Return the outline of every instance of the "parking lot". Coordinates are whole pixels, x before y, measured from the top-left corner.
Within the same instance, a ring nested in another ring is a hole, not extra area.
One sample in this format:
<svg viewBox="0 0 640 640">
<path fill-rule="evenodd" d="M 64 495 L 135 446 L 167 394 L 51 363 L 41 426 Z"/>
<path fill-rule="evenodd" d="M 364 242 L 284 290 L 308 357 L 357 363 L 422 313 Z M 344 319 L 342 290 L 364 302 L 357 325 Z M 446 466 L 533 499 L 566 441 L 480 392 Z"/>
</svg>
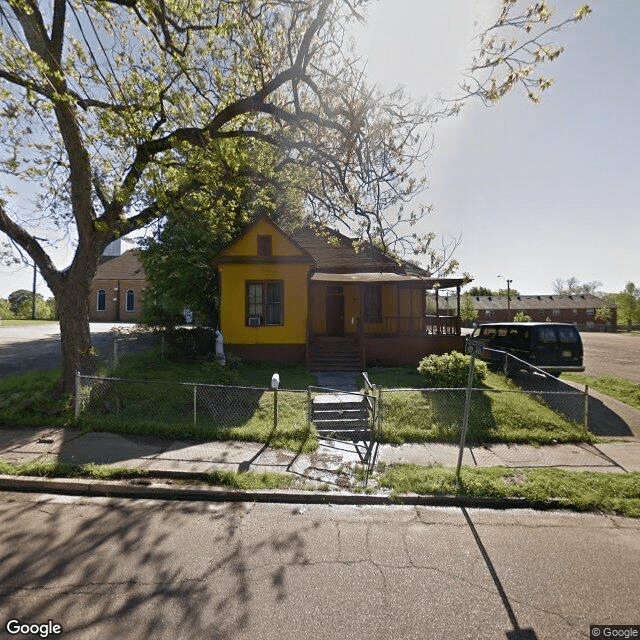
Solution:
<svg viewBox="0 0 640 640">
<path fill-rule="evenodd" d="M 581 336 L 583 341 L 584 351 L 585 374 L 596 377 L 608 375 L 626 379 L 640 384 L 640 335 L 621 333 L 616 334 L 608 333 L 598 333 L 582 332 Z"/>
</svg>

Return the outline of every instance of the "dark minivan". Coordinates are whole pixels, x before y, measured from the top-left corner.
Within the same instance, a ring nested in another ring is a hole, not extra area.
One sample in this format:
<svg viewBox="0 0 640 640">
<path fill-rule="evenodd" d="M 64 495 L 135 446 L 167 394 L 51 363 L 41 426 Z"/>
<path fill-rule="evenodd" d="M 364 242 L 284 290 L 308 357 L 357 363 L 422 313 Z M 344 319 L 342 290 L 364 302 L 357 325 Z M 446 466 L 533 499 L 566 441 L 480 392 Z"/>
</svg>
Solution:
<svg viewBox="0 0 640 640">
<path fill-rule="evenodd" d="M 508 322 L 482 324 L 471 333 L 471 339 L 478 340 L 484 343 L 485 349 L 479 357 L 484 360 L 493 368 L 517 369 L 517 362 L 511 360 L 507 364 L 503 355 L 498 351 L 505 351 L 545 371 L 557 376 L 563 371 L 584 371 L 582 341 L 579 333 L 573 324 L 524 322 L 520 323 Z"/>
</svg>

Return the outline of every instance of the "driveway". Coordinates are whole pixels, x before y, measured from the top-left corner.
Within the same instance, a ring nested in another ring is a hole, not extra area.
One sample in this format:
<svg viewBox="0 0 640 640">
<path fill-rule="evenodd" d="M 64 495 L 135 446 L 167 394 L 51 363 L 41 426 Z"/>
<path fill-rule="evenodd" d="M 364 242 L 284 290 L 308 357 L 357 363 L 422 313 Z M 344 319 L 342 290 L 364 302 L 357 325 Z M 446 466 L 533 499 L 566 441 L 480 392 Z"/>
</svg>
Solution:
<svg viewBox="0 0 640 640">
<path fill-rule="evenodd" d="M 630 380 L 636 383 L 640 383 L 640 338 L 637 334 L 615 333 L 599 333 L 581 332 L 584 349 L 585 374 L 596 377 L 608 375 Z"/>
<path fill-rule="evenodd" d="M 56 321 L 39 324 L 31 324 L 16 326 L 0 326 L 0 375 L 5 375 L 36 370 L 46 370 L 60 367 L 61 362 L 60 333 L 59 325 Z M 135 325 L 122 323 L 91 323 L 90 327 L 93 346 L 99 350 L 103 357 L 109 357 L 113 336 L 112 329 L 119 328 L 130 328 Z"/>
</svg>

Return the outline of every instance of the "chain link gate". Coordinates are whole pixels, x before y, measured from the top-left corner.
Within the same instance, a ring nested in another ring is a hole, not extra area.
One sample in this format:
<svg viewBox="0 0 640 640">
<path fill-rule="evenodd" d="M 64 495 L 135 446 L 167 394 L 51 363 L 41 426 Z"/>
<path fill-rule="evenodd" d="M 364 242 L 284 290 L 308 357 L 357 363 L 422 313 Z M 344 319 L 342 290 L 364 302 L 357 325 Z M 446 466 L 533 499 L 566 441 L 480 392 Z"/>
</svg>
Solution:
<svg viewBox="0 0 640 640">
<path fill-rule="evenodd" d="M 320 440 L 333 446 L 345 445 L 353 447 L 359 459 L 367 467 L 367 478 L 374 465 L 378 450 L 376 435 L 380 417 L 380 398 L 375 386 L 370 384 L 365 373 L 365 393 L 312 386 L 308 387 L 308 425 L 314 427 Z"/>
</svg>

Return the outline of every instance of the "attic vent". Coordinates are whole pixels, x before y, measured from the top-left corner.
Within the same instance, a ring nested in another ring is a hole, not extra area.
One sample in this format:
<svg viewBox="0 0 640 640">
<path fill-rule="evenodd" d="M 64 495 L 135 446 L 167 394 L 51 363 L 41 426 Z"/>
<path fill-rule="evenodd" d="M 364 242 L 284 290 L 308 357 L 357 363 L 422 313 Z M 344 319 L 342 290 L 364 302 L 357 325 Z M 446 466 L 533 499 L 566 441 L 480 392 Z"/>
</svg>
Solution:
<svg viewBox="0 0 640 640">
<path fill-rule="evenodd" d="M 552 300 L 553 300 L 553 296 L 549 296 L 549 299 Z"/>
<path fill-rule="evenodd" d="M 492 297 L 490 296 L 488 296 L 488 300 L 491 301 L 492 299 Z"/>
<path fill-rule="evenodd" d="M 541 296 L 537 296 L 537 299 L 540 300 L 541 300 Z"/>
<path fill-rule="evenodd" d="M 521 300 L 521 296 L 517 296 L 517 298 L 520 302 Z"/>
</svg>

